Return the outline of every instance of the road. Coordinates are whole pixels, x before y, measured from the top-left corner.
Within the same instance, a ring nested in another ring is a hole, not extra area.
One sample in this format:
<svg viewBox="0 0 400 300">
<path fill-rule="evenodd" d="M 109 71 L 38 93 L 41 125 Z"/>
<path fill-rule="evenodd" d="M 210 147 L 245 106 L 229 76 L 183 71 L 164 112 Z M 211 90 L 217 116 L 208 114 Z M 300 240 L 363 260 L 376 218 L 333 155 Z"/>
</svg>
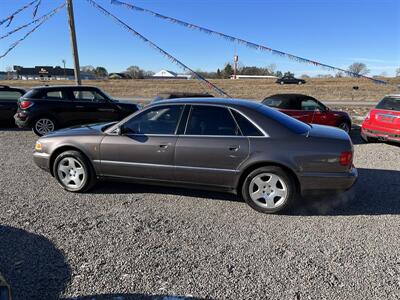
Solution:
<svg viewBox="0 0 400 300">
<path fill-rule="evenodd" d="M 35 166 L 32 161 L 32 151 L 36 137 L 29 131 L 14 130 L 0 130 L 0 212 L 0 271 L 13 287 L 15 299 L 173 299 L 179 295 L 191 299 L 400 299 L 400 254 L 399 241 L 400 219 L 400 147 L 387 144 L 363 144 L 355 133 L 355 164 L 359 170 L 359 180 L 354 188 L 342 196 L 300 200 L 292 211 L 281 215 L 263 215 L 253 210 L 234 195 L 171 188 L 149 187 L 132 184 L 102 182 L 91 192 L 84 194 L 74 194 L 63 191 L 52 177 Z"/>
</svg>

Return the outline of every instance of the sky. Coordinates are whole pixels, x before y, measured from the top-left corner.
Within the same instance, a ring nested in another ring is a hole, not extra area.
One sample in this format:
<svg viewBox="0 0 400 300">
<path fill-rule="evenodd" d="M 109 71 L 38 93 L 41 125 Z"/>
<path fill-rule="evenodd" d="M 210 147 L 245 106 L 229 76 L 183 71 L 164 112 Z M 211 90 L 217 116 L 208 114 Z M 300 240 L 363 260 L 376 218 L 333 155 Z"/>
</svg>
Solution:
<svg viewBox="0 0 400 300">
<path fill-rule="evenodd" d="M 370 70 L 370 75 L 394 75 L 396 69 L 400 67 L 400 0 L 121 0 L 173 17 L 276 49 L 324 63 L 347 69 L 354 62 L 364 62 Z M 297 75 L 335 74 L 313 66 L 300 63 L 253 49 L 155 18 L 152 16 L 111 4 L 109 0 L 95 0 L 118 17 L 194 70 L 215 71 L 233 60 L 233 56 L 237 53 L 241 65 L 264 67 L 274 63 L 278 70 L 293 72 Z M 107 17 L 97 11 L 85 0 L 73 0 L 74 5 L 79 57 L 81 65 L 104 66 L 110 72 L 120 72 L 132 65 L 137 65 L 146 70 L 157 71 L 164 69 L 183 72 L 180 68 Z M 73 67 L 67 16 L 65 8 L 46 22 L 5 57 L 0 60 L 0 70 L 5 70 L 8 66 L 19 65 L 27 67 L 38 65 L 62 66 L 62 59 L 66 60 L 67 67 Z M 0 0 L 0 19 L 4 18 L 31 0 Z M 0 26 L 0 36 L 12 29 L 32 20 L 32 7 L 16 16 L 9 27 Z M 29 30 L 24 30 L 0 40 L 0 55 L 4 53 L 12 43 L 23 36 Z M 37 16 L 44 14 L 64 2 L 64 0 L 42 0 Z"/>
</svg>

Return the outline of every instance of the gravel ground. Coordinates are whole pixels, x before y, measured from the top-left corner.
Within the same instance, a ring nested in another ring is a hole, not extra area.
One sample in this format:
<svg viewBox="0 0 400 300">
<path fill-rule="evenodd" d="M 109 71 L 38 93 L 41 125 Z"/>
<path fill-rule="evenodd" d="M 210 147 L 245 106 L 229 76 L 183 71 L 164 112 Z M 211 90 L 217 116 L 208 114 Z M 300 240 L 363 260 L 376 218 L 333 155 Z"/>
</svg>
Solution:
<svg viewBox="0 0 400 300">
<path fill-rule="evenodd" d="M 387 144 L 364 144 L 355 136 L 355 164 L 359 169 L 360 177 L 355 187 L 343 196 L 301 200 L 291 212 L 283 215 L 264 215 L 256 212 L 232 195 L 189 190 L 142 186 L 131 184 L 101 183 L 89 194 L 73 194 L 63 191 L 52 177 L 35 166 L 31 154 L 36 137 L 30 131 L 0 130 L 0 271 L 13 287 L 15 299 L 173 299 L 178 296 L 203 299 L 400 299 L 400 251 L 399 247 L 400 211 L 400 147 Z"/>
</svg>

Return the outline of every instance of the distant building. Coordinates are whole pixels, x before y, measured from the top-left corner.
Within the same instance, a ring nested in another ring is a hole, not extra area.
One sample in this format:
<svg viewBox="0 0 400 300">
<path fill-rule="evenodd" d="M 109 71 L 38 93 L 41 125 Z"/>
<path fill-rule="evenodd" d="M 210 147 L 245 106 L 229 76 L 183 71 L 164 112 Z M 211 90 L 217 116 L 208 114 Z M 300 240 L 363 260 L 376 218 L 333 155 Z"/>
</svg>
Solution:
<svg viewBox="0 0 400 300">
<path fill-rule="evenodd" d="M 74 69 L 66 68 L 65 69 L 58 66 L 54 67 L 50 66 L 36 66 L 31 68 L 27 68 L 20 66 L 13 66 L 14 70 L 18 79 L 25 80 L 74 80 L 75 76 L 74 75 Z M 96 79 L 95 74 L 88 72 L 81 72 L 81 79 L 86 80 Z"/>
<path fill-rule="evenodd" d="M 13 80 L 18 79 L 17 76 L 16 72 L 6 72 L 0 71 L 0 80 Z"/>
<path fill-rule="evenodd" d="M 178 74 L 172 71 L 166 70 L 162 70 L 152 75 L 154 76 L 148 78 L 157 79 L 191 79 L 192 76 L 191 75 L 183 74 Z"/>
</svg>

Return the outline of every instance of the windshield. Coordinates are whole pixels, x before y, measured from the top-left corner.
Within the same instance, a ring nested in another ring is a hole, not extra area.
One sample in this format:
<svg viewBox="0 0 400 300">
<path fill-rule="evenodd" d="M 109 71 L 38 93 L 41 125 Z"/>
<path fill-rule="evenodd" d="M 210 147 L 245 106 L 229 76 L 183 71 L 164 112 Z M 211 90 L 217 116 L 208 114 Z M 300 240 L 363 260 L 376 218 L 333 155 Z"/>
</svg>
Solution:
<svg viewBox="0 0 400 300">
<path fill-rule="evenodd" d="M 307 133 L 310 129 L 311 126 L 287 115 L 276 110 L 270 108 L 264 105 L 262 105 L 258 108 L 258 112 L 259 111 L 269 118 L 274 120 L 275 121 L 276 121 L 287 128 L 293 132 L 297 134 L 303 134 Z"/>
<path fill-rule="evenodd" d="M 378 109 L 384 109 L 389 110 L 400 111 L 400 97 L 386 97 L 380 101 L 376 107 Z"/>
</svg>

